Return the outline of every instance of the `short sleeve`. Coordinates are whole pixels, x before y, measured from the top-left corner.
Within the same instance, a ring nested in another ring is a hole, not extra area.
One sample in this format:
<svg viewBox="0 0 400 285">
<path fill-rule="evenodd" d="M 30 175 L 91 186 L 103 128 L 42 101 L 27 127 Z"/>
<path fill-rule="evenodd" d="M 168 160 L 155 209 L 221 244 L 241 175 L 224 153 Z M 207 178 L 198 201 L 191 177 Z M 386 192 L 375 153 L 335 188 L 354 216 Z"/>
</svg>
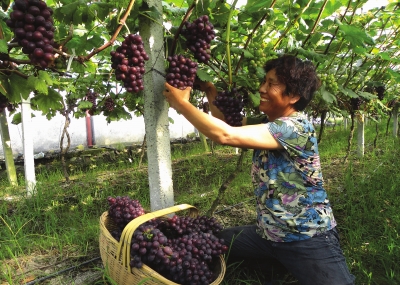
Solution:
<svg viewBox="0 0 400 285">
<path fill-rule="evenodd" d="M 303 129 L 300 124 L 296 124 L 294 121 L 289 118 L 281 118 L 271 122 L 267 123 L 267 126 L 270 132 L 275 139 L 289 152 L 290 156 L 297 156 L 302 155 L 307 143 L 309 138 L 307 134 L 305 134 Z"/>
</svg>

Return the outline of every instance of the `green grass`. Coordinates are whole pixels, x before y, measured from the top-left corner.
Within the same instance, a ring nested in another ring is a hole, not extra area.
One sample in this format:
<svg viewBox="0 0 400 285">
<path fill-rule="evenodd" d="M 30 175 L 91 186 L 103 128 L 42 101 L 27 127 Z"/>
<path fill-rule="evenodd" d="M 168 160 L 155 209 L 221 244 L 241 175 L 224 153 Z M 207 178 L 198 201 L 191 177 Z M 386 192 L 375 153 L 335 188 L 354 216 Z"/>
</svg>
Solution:
<svg viewBox="0 0 400 285">
<path fill-rule="evenodd" d="M 20 187 L 10 188 L 4 170 L 0 175 L 0 258 L 0 283 L 19 284 L 30 274 L 20 274 L 19 268 L 23 268 L 27 260 L 37 256 L 54 257 L 53 262 L 67 260 L 72 264 L 98 256 L 99 217 L 107 208 L 106 196 L 127 195 L 140 201 L 146 209 L 150 209 L 146 160 L 138 170 L 138 155 L 131 157 L 132 163 L 121 149 L 118 154 L 102 154 L 90 160 L 79 157 L 69 163 L 71 183 L 65 183 L 59 160 L 37 166 L 37 191 L 29 200 L 25 196 L 23 172 L 18 173 Z M 357 144 L 355 135 L 348 163 L 343 163 L 349 131 L 340 126 L 326 128 L 320 144 L 321 159 L 324 178 L 341 235 L 341 244 L 351 271 L 356 277 L 356 285 L 373 284 L 400 284 L 400 248 L 399 235 L 400 223 L 398 186 L 400 182 L 399 165 L 398 160 L 400 156 L 399 140 L 385 134 L 386 122 L 379 124 L 380 133 L 375 149 L 372 145 L 376 135 L 375 123 L 369 123 L 365 128 L 365 157 L 357 157 Z M 214 153 L 204 153 L 200 142 L 186 144 L 173 144 L 172 150 L 175 203 L 188 203 L 196 206 L 202 215 L 207 212 L 216 196 L 221 185 L 235 169 L 238 156 L 233 148 L 216 145 Z M 250 175 L 251 151 L 247 151 L 244 158 L 243 169 L 229 187 L 216 214 L 227 226 L 254 221 L 252 198 L 253 194 Z M 260 284 L 262 276 L 232 264 L 228 269 L 223 284 Z M 92 284 L 111 284 L 106 277 Z"/>
</svg>

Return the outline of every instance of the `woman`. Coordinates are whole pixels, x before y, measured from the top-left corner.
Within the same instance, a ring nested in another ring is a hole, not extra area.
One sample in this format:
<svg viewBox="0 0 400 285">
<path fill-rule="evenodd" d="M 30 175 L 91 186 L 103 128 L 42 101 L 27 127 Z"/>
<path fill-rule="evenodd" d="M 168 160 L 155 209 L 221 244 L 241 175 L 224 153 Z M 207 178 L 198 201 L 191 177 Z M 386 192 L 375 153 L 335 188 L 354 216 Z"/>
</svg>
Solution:
<svg viewBox="0 0 400 285">
<path fill-rule="evenodd" d="M 262 122 L 249 118 L 244 118 L 242 127 L 232 127 L 226 124 L 222 113 L 211 103 L 210 107 L 213 117 L 201 112 L 189 102 L 190 88 L 179 90 L 166 83 L 164 95 L 170 106 L 178 111 L 202 133 L 217 143 L 237 147 L 254 149 L 252 169 L 252 178 L 255 189 L 257 216 L 257 224 L 230 228 L 223 231 L 220 236 L 231 242 L 230 259 L 239 260 L 252 260 L 264 265 L 267 272 L 276 264 L 281 264 L 298 279 L 300 283 L 313 285 L 324 284 L 339 285 L 354 284 L 354 276 L 350 274 L 340 247 L 336 224 L 323 183 L 320 165 L 316 135 L 313 127 L 301 113 L 311 100 L 320 83 L 312 63 L 289 55 L 268 61 L 265 66 L 266 76 L 259 89 L 261 99 L 259 109 L 267 116 Z M 200 83 L 199 89 L 206 92 L 209 102 L 214 101 L 217 94 L 216 88 L 210 83 Z"/>
</svg>

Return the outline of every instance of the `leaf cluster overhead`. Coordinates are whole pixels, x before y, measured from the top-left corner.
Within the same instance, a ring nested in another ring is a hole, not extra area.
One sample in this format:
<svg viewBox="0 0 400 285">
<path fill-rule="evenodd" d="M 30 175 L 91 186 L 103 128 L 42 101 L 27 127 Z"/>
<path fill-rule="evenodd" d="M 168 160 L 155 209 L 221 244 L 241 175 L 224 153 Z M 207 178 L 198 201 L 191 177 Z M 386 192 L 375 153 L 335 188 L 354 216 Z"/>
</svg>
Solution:
<svg viewBox="0 0 400 285">
<path fill-rule="evenodd" d="M 206 13 L 215 27 L 217 34 L 212 46 L 212 58 L 208 66 L 201 65 L 198 75 L 204 79 L 216 79 L 221 88 L 239 87 L 252 96 L 257 94 L 258 80 L 263 76 L 262 67 L 253 72 L 249 71 L 250 61 L 259 59 L 263 61 L 282 53 L 291 53 L 314 62 L 319 74 L 334 74 L 339 90 L 336 94 L 331 93 L 329 87 L 323 85 L 312 107 L 315 112 L 328 109 L 332 111 L 349 110 L 349 97 L 360 97 L 368 101 L 377 100 L 373 91 L 365 92 L 368 86 L 386 85 L 387 101 L 399 96 L 395 93 L 400 77 L 398 68 L 399 40 L 399 3 L 392 1 L 386 6 L 367 10 L 363 7 L 367 0 L 297 0 L 248 0 L 246 6 L 236 7 L 224 1 L 176 1 L 163 1 L 163 21 L 172 25 L 170 29 L 165 29 L 165 56 L 172 52 L 190 55 L 185 47 L 185 38 L 176 34 L 185 16 L 190 21 Z M 141 17 L 156 21 L 159 16 L 153 5 L 155 0 L 99 0 L 95 1 L 77 0 L 46 0 L 47 5 L 54 9 L 53 17 L 56 28 L 54 36 L 59 46 L 54 65 L 44 70 L 29 64 L 29 60 L 13 41 L 13 33 L 4 22 L 12 10 L 12 1 L 1 0 L 0 20 L 0 92 L 16 104 L 20 101 L 19 93 L 25 98 L 34 90 L 33 101 L 44 114 L 54 114 L 53 110 L 60 110 L 63 100 L 75 100 L 74 114 L 78 117 L 84 115 L 87 104 L 80 104 L 89 88 L 102 95 L 101 99 L 114 98 L 116 106 L 115 111 L 107 114 L 109 120 L 128 119 L 130 114 L 123 105 L 127 95 L 123 88 L 117 84 L 110 63 L 110 51 L 123 41 L 123 36 L 138 31 Z M 253 43 L 259 43 L 263 52 L 258 53 L 248 47 Z M 20 84 L 26 80 L 29 84 Z"/>
</svg>

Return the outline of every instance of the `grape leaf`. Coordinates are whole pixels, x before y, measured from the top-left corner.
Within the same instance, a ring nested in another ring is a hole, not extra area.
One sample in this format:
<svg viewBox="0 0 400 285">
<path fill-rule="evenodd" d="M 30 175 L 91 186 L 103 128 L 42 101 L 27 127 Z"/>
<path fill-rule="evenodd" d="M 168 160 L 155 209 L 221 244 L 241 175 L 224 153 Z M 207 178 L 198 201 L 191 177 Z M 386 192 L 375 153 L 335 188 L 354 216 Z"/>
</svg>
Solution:
<svg viewBox="0 0 400 285">
<path fill-rule="evenodd" d="M 11 2 L 10 0 L 1 0 L 1 9 L 2 7 L 3 11 L 7 11 L 8 8 Z"/>
<path fill-rule="evenodd" d="M 33 90 L 35 90 L 46 95 L 48 94 L 48 88 L 46 82 L 34 76 L 29 76 L 27 80 L 27 85 Z"/>
<path fill-rule="evenodd" d="M 247 3 L 244 8 L 244 12 L 247 13 L 251 13 L 259 11 L 269 7 L 270 1 L 264 0 L 263 1 L 257 0 L 248 0 Z"/>
<path fill-rule="evenodd" d="M 203 70 L 199 69 L 197 71 L 197 75 L 200 80 L 203 81 L 207 82 L 211 82 L 213 81 L 213 77 L 212 77 L 207 73 Z"/>
<path fill-rule="evenodd" d="M 369 100 L 378 98 L 377 96 L 372 94 L 368 92 L 360 91 L 356 92 L 361 96 L 359 97 L 362 97 Z"/>
<path fill-rule="evenodd" d="M 350 97 L 351 98 L 357 98 L 359 97 L 355 92 L 348 88 L 345 88 L 340 85 L 338 87 L 341 92 L 346 95 Z"/>
<path fill-rule="evenodd" d="M 326 90 L 325 86 L 323 84 L 321 87 L 321 93 L 323 100 L 329 104 L 330 103 L 332 103 L 336 101 L 336 97 L 333 94 Z"/>
<path fill-rule="evenodd" d="M 27 99 L 32 91 L 30 87 L 28 86 L 27 81 L 26 79 L 20 76 L 13 73 L 9 77 L 9 83 L 11 87 L 12 85 L 11 93 L 11 97 L 9 98 L 11 102 L 19 102 L 21 97 L 25 99 Z"/>
<path fill-rule="evenodd" d="M 250 92 L 249 91 L 248 95 L 250 99 L 251 100 L 254 107 L 258 107 L 260 104 L 260 94 L 258 93 L 254 94 Z"/>
<path fill-rule="evenodd" d="M 19 113 L 15 113 L 12 119 L 11 123 L 15 125 L 17 125 L 21 123 L 22 121 L 22 117 L 21 112 L 17 112 Z"/>
<path fill-rule="evenodd" d="M 0 53 L 4 53 L 7 54 L 8 52 L 7 41 L 3 39 L 0 39 Z"/>
<path fill-rule="evenodd" d="M 0 94 L 2 94 L 8 98 L 10 96 L 11 90 L 10 92 L 10 87 L 8 79 L 8 77 L 4 75 L 0 74 Z"/>
<path fill-rule="evenodd" d="M 360 47 L 365 47 L 366 45 L 365 44 L 371 45 L 375 44 L 374 40 L 363 30 L 355 26 L 343 24 L 339 24 L 339 28 L 342 32 L 344 34 L 344 38 L 346 38 L 349 42 L 351 47 L 353 48 Z"/>
<path fill-rule="evenodd" d="M 88 101 L 82 100 L 78 103 L 78 108 L 81 109 L 90 109 L 93 105 L 93 103 Z"/>
<path fill-rule="evenodd" d="M 48 73 L 42 70 L 40 70 L 39 73 L 39 79 L 43 80 L 44 81 L 49 85 L 52 85 L 53 83 L 52 79 L 51 78 Z"/>
<path fill-rule="evenodd" d="M 58 92 L 51 88 L 48 88 L 48 90 L 47 95 L 40 93 L 35 94 L 35 96 L 31 99 L 32 104 L 36 104 L 43 114 L 47 114 L 51 110 L 58 110 L 62 108 L 63 106 L 61 102 L 62 101 L 62 97 Z"/>
<path fill-rule="evenodd" d="M 245 58 L 254 58 L 254 55 L 248 51 L 243 49 L 244 48 L 231 47 L 230 49 L 233 53 L 237 54 L 241 54 L 243 53 Z"/>
</svg>

